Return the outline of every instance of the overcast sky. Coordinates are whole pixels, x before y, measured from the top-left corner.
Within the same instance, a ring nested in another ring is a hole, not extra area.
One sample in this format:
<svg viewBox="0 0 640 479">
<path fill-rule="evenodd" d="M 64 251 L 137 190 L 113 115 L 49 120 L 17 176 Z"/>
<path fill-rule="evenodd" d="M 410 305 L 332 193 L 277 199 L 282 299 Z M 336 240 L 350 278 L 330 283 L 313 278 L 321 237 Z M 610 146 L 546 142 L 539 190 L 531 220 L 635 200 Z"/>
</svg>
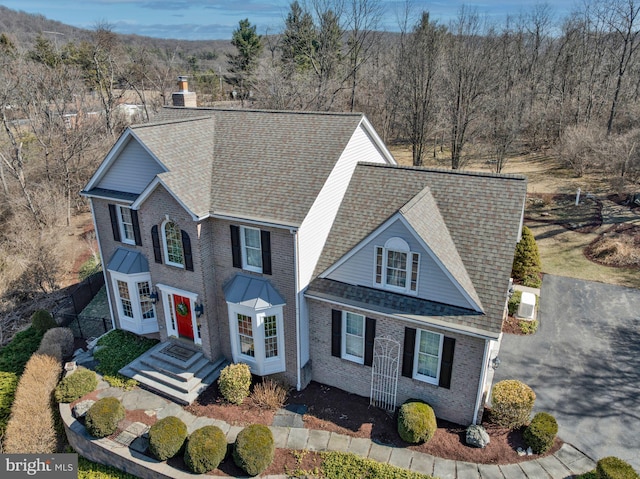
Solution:
<svg viewBox="0 0 640 479">
<path fill-rule="evenodd" d="M 109 23 L 117 33 L 129 33 L 154 37 L 193 40 L 216 39 L 230 39 L 232 31 L 237 27 L 239 20 L 247 18 L 255 25 L 259 34 L 281 31 L 291 0 L 245 0 L 241 1 L 227 0 L 0 0 L 0 4 L 12 9 L 41 14 L 50 19 L 74 26 L 91 29 L 98 23 Z M 480 13 L 501 20 L 508 14 L 516 15 L 532 10 L 535 5 L 543 2 L 532 0 L 485 0 L 480 2 L 457 0 L 442 0 L 438 1 L 412 0 L 412 4 L 417 11 L 428 10 L 433 18 L 445 24 L 456 15 L 463 4 L 473 7 Z M 384 4 L 385 12 L 382 28 L 386 30 L 397 30 L 397 11 L 405 4 L 403 0 L 379 0 Z M 556 0 L 548 2 L 554 15 L 564 18 L 572 9 L 577 0 Z"/>
</svg>

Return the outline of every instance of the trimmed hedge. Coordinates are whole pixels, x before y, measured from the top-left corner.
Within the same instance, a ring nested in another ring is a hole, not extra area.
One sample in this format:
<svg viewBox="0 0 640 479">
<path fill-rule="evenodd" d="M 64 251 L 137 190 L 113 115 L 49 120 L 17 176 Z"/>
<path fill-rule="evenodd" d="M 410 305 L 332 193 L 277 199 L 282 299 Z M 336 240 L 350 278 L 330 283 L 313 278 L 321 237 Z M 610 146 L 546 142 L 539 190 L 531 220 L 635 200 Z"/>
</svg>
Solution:
<svg viewBox="0 0 640 479">
<path fill-rule="evenodd" d="M 630 464 L 614 456 L 610 456 L 600 459 L 597 463 L 596 470 L 599 479 L 640 479 L 640 477 L 632 467 Z"/>
<path fill-rule="evenodd" d="M 10 418 L 8 422 L 4 438 L 4 453 L 39 454 L 48 454 L 56 451 L 57 439 L 54 422 L 54 412 L 52 408 L 52 394 L 58 382 L 62 368 L 59 361 L 46 355 L 34 354 L 27 363 L 16 390 Z"/>
<path fill-rule="evenodd" d="M 118 424 L 125 416 L 125 408 L 117 398 L 111 397 L 105 397 L 94 403 L 89 409 L 85 417 L 85 426 L 89 434 L 97 438 L 105 437 L 114 433 L 117 429 Z"/>
<path fill-rule="evenodd" d="M 491 418 L 494 423 L 502 427 L 513 429 L 520 427 L 528 423 L 534 404 L 536 396 L 532 389 L 522 382 L 515 380 L 504 380 L 495 384 L 492 391 L 491 400 L 492 405 L 491 410 Z"/>
<path fill-rule="evenodd" d="M 62 327 L 55 327 L 46 331 L 42 339 L 40 347 L 44 344 L 48 344 L 50 343 L 57 344 L 61 347 L 62 358 L 68 358 L 74 353 L 74 336 L 73 332 L 70 328 Z"/>
<path fill-rule="evenodd" d="M 15 373 L 9 372 L 0 372 L 0 437 L 2 437 L 5 431 L 7 423 L 9 419 L 13 402 L 19 379 Z"/>
<path fill-rule="evenodd" d="M 415 444 L 429 441 L 433 436 L 437 428 L 436 418 L 433 410 L 429 405 L 422 401 L 416 400 L 409 400 L 400 407 L 398 414 L 398 432 L 401 438 L 406 442 Z"/>
<path fill-rule="evenodd" d="M 198 429 L 191 434 L 187 441 L 184 457 L 185 463 L 190 470 L 195 473 L 203 474 L 209 471 L 216 469 L 223 460 L 226 455 L 227 449 L 227 444 L 225 435 L 219 427 L 211 425 Z"/>
<path fill-rule="evenodd" d="M 538 454 L 547 452 L 553 445 L 556 436 L 558 432 L 558 425 L 556 419 L 551 415 L 545 412 L 539 412 L 534 417 L 529 425 L 525 430 L 523 434 L 523 438 L 526 444 L 531 447 L 534 452 Z"/>
<path fill-rule="evenodd" d="M 188 434 L 187 427 L 183 421 L 177 417 L 173 416 L 168 416 L 156 422 L 149 430 L 149 450 L 157 459 L 163 461 L 175 456 L 181 451 L 184 445 Z"/>
<path fill-rule="evenodd" d="M 41 309 L 34 312 L 31 317 L 31 323 L 34 328 L 38 331 L 43 334 L 49 329 L 54 328 L 58 326 L 56 322 L 50 312 L 46 310 Z"/>
<path fill-rule="evenodd" d="M 70 403 L 95 390 L 98 384 L 98 380 L 95 372 L 91 370 L 81 367 L 79 367 L 76 371 L 62 379 L 56 388 L 55 393 L 55 398 L 57 402 L 64 403 Z"/>
<path fill-rule="evenodd" d="M 259 424 L 254 424 L 246 427 L 238 433 L 233 450 L 233 458 L 236 465 L 252 476 L 256 476 L 266 469 L 274 459 L 275 451 L 275 445 L 272 433 L 267 426 Z"/>
<path fill-rule="evenodd" d="M 218 380 L 218 384 L 220 392 L 227 401 L 233 404 L 242 404 L 245 398 L 249 396 L 251 383 L 251 373 L 248 365 L 241 363 L 230 364 L 221 371 L 220 376 Z"/>
</svg>

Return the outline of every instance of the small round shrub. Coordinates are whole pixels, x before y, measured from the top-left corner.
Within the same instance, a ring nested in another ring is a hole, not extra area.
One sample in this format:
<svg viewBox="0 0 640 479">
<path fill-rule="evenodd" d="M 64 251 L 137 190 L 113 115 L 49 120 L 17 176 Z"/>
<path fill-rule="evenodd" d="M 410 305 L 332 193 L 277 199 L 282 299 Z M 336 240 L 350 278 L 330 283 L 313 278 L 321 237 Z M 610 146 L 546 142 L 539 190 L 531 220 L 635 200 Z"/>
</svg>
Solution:
<svg viewBox="0 0 640 479">
<path fill-rule="evenodd" d="M 56 322 L 48 311 L 41 309 L 34 312 L 31 317 L 31 321 L 32 325 L 38 332 L 43 333 L 50 329 L 58 326 Z"/>
<path fill-rule="evenodd" d="M 62 379 L 55 390 L 55 398 L 57 402 L 68 403 L 75 401 L 83 396 L 96 389 L 98 382 L 97 377 L 94 371 L 81 367 L 76 370 L 76 371 Z"/>
<path fill-rule="evenodd" d="M 41 342 L 41 343 L 38 349 L 35 353 L 41 355 L 48 356 L 55 359 L 56 361 L 61 362 L 63 357 L 61 348 L 60 344 L 56 343 L 47 343 Z"/>
<path fill-rule="evenodd" d="M 163 461 L 175 456 L 181 451 L 183 447 L 188 434 L 187 427 L 183 421 L 177 417 L 173 416 L 168 416 L 156 422 L 149 430 L 149 448 L 151 453 L 159 460 Z"/>
<path fill-rule="evenodd" d="M 533 452 L 539 454 L 547 452 L 553 446 L 554 440 L 558 431 L 558 425 L 556 419 L 550 414 L 543 412 L 539 412 L 534 417 L 529 425 L 525 430 L 523 434 L 523 438 L 526 444 L 532 448 Z"/>
<path fill-rule="evenodd" d="M 639 479 L 640 477 L 635 471 L 630 464 L 614 456 L 610 456 L 600 459 L 597 463 L 596 471 L 598 479 Z"/>
<path fill-rule="evenodd" d="M 513 316 L 516 314 L 519 307 L 521 301 L 522 291 L 517 290 L 519 291 L 514 291 L 508 301 L 508 311 L 509 315 Z"/>
<path fill-rule="evenodd" d="M 111 435 L 116 431 L 119 421 L 125 417 L 125 410 L 119 399 L 112 397 L 107 397 L 99 400 L 88 409 L 85 419 L 85 426 L 89 434 L 97 438 L 101 438 Z"/>
<path fill-rule="evenodd" d="M 515 380 L 506 380 L 496 383 L 493 388 L 491 399 L 492 404 L 491 413 L 491 418 L 493 422 L 499 426 L 511 429 L 515 429 L 528 423 L 535 400 L 536 396 L 531 388 L 522 382 Z"/>
<path fill-rule="evenodd" d="M 71 356 L 74 351 L 74 337 L 73 332 L 70 328 L 60 327 L 55 327 L 46 331 L 41 341 L 41 345 L 51 343 L 60 345 L 63 359 Z"/>
<path fill-rule="evenodd" d="M 401 438 L 406 442 L 415 444 L 423 442 L 428 442 L 433 436 L 437 428 L 436 418 L 433 409 L 427 404 L 421 401 L 415 400 L 411 400 L 404 403 L 400 408 L 398 415 L 398 432 Z"/>
<path fill-rule="evenodd" d="M 270 430 L 266 425 L 255 424 L 246 427 L 238 433 L 233 451 L 233 458 L 236 465 L 246 471 L 249 475 L 254 476 L 259 474 L 267 468 L 273 460 L 275 452 L 275 445 L 273 436 Z"/>
<path fill-rule="evenodd" d="M 187 441 L 184 457 L 185 463 L 192 472 L 202 474 L 217 468 L 224 458 L 227 451 L 227 444 L 225 435 L 219 427 L 211 425 L 198 429 L 191 434 Z"/>
<path fill-rule="evenodd" d="M 218 384 L 220 392 L 227 401 L 233 404 L 241 404 L 245 398 L 249 396 L 251 383 L 251 373 L 248 365 L 241 363 L 230 364 L 221 371 L 220 376 L 218 380 Z"/>
</svg>

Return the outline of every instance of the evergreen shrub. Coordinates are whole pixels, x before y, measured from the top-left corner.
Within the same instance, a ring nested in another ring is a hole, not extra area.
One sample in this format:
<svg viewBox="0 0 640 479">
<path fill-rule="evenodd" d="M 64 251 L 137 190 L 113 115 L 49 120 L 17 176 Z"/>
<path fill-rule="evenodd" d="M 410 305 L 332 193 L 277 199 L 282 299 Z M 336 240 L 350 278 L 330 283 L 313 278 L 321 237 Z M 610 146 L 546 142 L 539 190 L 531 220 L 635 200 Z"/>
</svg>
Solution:
<svg viewBox="0 0 640 479">
<path fill-rule="evenodd" d="M 521 239 L 516 246 L 512 268 L 512 276 L 515 280 L 520 282 L 525 286 L 538 288 L 541 284 L 540 276 L 541 272 L 541 262 L 537 244 L 533 235 L 528 227 L 524 225 Z"/>
<path fill-rule="evenodd" d="M 423 442 L 428 442 L 433 436 L 437 428 L 436 418 L 433 409 L 427 404 L 418 400 L 409 400 L 402 405 L 398 413 L 398 432 L 401 438 L 406 442 L 415 444 Z"/>
<path fill-rule="evenodd" d="M 98 380 L 94 371 L 81 367 L 79 367 L 76 371 L 62 379 L 56 388 L 55 393 L 55 398 L 57 402 L 64 403 L 70 403 L 95 390 L 98 384 Z"/>
<path fill-rule="evenodd" d="M 32 325 L 38 332 L 43 333 L 50 329 L 58 326 L 56 322 L 50 313 L 47 310 L 41 309 L 34 312 L 31 317 L 31 321 Z"/>
<path fill-rule="evenodd" d="M 218 381 L 218 385 L 220 392 L 227 401 L 233 404 L 241 404 L 245 398 L 249 396 L 251 383 L 251 373 L 248 365 L 241 363 L 227 365 L 221 372 Z"/>
<path fill-rule="evenodd" d="M 596 471 L 599 479 L 640 479 L 640 477 L 632 467 L 630 464 L 614 456 L 610 456 L 600 459 L 597 463 Z"/>
<path fill-rule="evenodd" d="M 85 417 L 85 426 L 89 434 L 97 438 L 105 437 L 114 433 L 117 429 L 118 424 L 125 416 L 125 411 L 124 407 L 118 399 L 113 397 L 106 397 L 99 400 L 90 407 Z"/>
<path fill-rule="evenodd" d="M 195 473 L 202 474 L 217 468 L 224 458 L 227 451 L 227 444 L 225 435 L 219 427 L 211 425 L 198 429 L 191 434 L 187 441 L 184 457 L 185 463 L 190 470 Z"/>
<path fill-rule="evenodd" d="M 236 465 L 244 470 L 251 476 L 256 476 L 266 469 L 272 463 L 275 453 L 275 445 L 272 433 L 268 427 L 260 424 L 255 424 L 246 427 L 238 433 L 233 452 L 233 458 Z"/>
<path fill-rule="evenodd" d="M 183 421 L 177 417 L 173 416 L 168 416 L 156 422 L 149 430 L 149 450 L 157 459 L 163 461 L 173 457 L 179 453 L 182 449 L 188 434 L 187 427 Z"/>
<path fill-rule="evenodd" d="M 533 451 L 537 454 L 545 453 L 552 447 L 558 431 L 558 425 L 556 419 L 551 415 L 545 412 L 539 412 L 534 417 L 529 425 L 525 430 L 523 434 L 523 438 L 526 444 L 531 447 Z"/>
<path fill-rule="evenodd" d="M 502 427 L 513 429 L 526 425 L 529 420 L 536 396 L 532 389 L 522 382 L 515 380 L 504 380 L 495 384 L 492 391 L 491 400 L 492 405 L 491 412 L 491 418 L 494 423 Z"/>
</svg>

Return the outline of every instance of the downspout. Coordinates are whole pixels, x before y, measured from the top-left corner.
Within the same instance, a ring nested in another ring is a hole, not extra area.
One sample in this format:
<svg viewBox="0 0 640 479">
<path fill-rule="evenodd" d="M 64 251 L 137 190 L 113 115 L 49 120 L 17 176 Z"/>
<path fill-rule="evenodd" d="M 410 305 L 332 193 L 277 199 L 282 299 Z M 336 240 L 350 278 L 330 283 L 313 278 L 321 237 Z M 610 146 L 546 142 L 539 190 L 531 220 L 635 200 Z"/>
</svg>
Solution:
<svg viewBox="0 0 640 479">
<path fill-rule="evenodd" d="M 90 198 L 90 206 L 96 239 L 98 246 L 103 275 L 105 280 L 105 287 L 107 296 L 111 319 L 112 329 L 116 329 L 109 285 L 108 283 L 107 270 L 105 264 L 105 260 L 100 240 L 94 212 L 94 207 L 93 200 L 94 199 Z"/>
<path fill-rule="evenodd" d="M 485 340 L 485 344 L 482 364 L 482 368 L 478 386 L 477 396 L 473 419 L 472 424 L 477 424 L 479 409 L 481 404 L 483 393 L 485 379 L 488 366 L 490 344 L 490 340 Z"/>
<path fill-rule="evenodd" d="M 296 390 L 301 391 L 301 368 L 300 359 L 301 355 L 300 332 L 300 307 L 299 303 L 300 299 L 299 286 L 299 281 L 298 242 L 298 231 L 292 229 L 291 232 L 294 236 L 294 271 L 296 298 L 295 304 L 296 326 L 296 363 L 297 377 Z"/>
</svg>

